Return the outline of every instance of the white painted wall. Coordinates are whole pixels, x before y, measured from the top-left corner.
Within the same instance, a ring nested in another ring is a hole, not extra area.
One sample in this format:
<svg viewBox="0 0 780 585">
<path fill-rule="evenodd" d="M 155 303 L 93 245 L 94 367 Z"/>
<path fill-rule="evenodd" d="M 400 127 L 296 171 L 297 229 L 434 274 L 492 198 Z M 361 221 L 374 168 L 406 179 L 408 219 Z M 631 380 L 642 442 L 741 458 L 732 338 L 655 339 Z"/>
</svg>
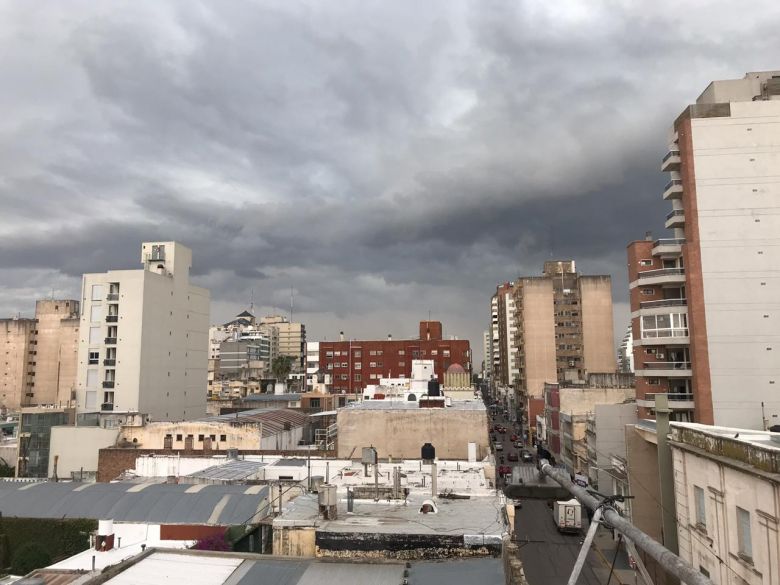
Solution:
<svg viewBox="0 0 780 585">
<path fill-rule="evenodd" d="M 761 402 L 764 406 L 769 425 L 780 424 L 780 101 L 732 102 L 730 118 L 695 118 L 692 123 L 699 226 L 713 405 L 716 425 L 757 429 L 763 429 Z"/>
</svg>

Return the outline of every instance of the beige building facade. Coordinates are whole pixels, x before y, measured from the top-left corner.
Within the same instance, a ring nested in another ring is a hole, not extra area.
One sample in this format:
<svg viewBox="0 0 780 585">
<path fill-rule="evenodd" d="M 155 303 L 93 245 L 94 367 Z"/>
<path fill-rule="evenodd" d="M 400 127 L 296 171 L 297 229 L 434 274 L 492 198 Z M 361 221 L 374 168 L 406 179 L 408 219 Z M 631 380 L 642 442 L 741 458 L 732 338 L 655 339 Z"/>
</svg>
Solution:
<svg viewBox="0 0 780 585">
<path fill-rule="evenodd" d="M 177 242 L 142 243 L 141 250 L 142 270 L 113 270 L 105 273 L 85 274 L 83 280 L 77 378 L 77 410 L 81 413 L 94 412 L 105 414 L 120 412 L 140 412 L 155 420 L 183 420 L 205 416 L 206 406 L 209 313 L 209 294 L 207 290 L 191 285 L 189 277 L 192 261 L 192 251 Z"/>
<path fill-rule="evenodd" d="M 35 377 L 34 395 L 27 404 L 52 405 L 64 407 L 70 406 L 75 400 L 75 392 L 78 356 L 79 310 L 79 302 L 75 300 L 37 300 L 35 314 L 37 330 L 34 361 Z"/>
<path fill-rule="evenodd" d="M 666 392 L 676 420 L 762 430 L 780 420 L 780 400 L 776 399 L 780 382 L 780 331 L 776 322 L 780 312 L 780 183 L 777 178 L 780 161 L 780 71 L 748 73 L 743 79 L 715 81 L 674 121 L 661 170 L 671 175 L 662 195 L 672 206 L 665 223 L 672 237 L 632 242 L 628 249 L 634 356 L 641 416 L 652 417 L 653 394 Z"/>
<path fill-rule="evenodd" d="M 17 411 L 33 392 L 34 387 L 33 358 L 35 331 L 35 320 L 23 318 L 0 319 L 0 346 L 2 353 L 2 376 L 0 380 L 0 408 Z"/>
<path fill-rule="evenodd" d="M 306 332 L 304 324 L 297 322 L 290 322 L 286 317 L 275 315 L 261 318 L 259 322 L 260 326 L 272 326 L 278 333 L 278 343 L 275 338 L 273 343 L 278 344 L 278 353 L 274 351 L 274 355 L 290 356 L 293 360 L 293 366 L 296 371 L 300 372 L 305 371 L 306 349 Z"/>
</svg>

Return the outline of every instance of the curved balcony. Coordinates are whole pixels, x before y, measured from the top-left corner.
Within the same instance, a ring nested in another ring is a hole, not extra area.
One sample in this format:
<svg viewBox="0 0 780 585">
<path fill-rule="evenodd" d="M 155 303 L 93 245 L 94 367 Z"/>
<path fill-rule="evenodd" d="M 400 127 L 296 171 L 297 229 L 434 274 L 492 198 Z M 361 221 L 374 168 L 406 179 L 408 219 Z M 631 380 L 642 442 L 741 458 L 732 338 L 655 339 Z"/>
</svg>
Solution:
<svg viewBox="0 0 780 585">
<path fill-rule="evenodd" d="M 666 394 L 667 396 L 670 409 L 675 410 L 693 410 L 695 406 L 693 394 L 689 393 L 648 393 L 642 398 L 637 398 L 636 400 L 637 406 L 648 408 L 655 408 L 655 394 Z"/>
<path fill-rule="evenodd" d="M 669 182 L 664 188 L 663 195 L 663 200 L 681 199 L 683 194 L 683 187 L 682 180 L 674 179 Z"/>
<path fill-rule="evenodd" d="M 678 209 L 679 210 L 674 210 L 668 214 L 667 214 L 666 218 L 665 227 L 669 229 L 680 228 L 684 227 L 685 223 L 685 217 L 684 210 Z"/>
<path fill-rule="evenodd" d="M 673 299 L 661 299 L 657 300 L 645 301 L 640 302 L 640 309 L 647 309 L 669 307 L 683 307 L 687 306 L 687 298 L 675 298 Z"/>
<path fill-rule="evenodd" d="M 679 171 L 681 164 L 681 159 L 679 150 L 672 149 L 663 157 L 661 165 L 661 172 L 675 171 Z"/>
<path fill-rule="evenodd" d="M 678 257 L 682 252 L 682 246 L 685 242 L 685 238 L 678 238 L 674 239 L 661 239 L 657 240 L 653 243 L 652 254 L 654 256 L 669 257 Z"/>
<path fill-rule="evenodd" d="M 649 270 L 638 273 L 638 281 L 640 285 L 652 285 L 656 284 L 663 285 L 669 285 L 673 284 L 677 285 L 685 283 L 685 272 L 683 268 L 662 268 L 664 269 Z"/>
<path fill-rule="evenodd" d="M 641 369 L 637 368 L 634 373 L 638 377 L 676 377 L 683 378 L 692 376 L 691 363 L 686 361 L 676 361 L 674 362 L 644 362 Z"/>
</svg>

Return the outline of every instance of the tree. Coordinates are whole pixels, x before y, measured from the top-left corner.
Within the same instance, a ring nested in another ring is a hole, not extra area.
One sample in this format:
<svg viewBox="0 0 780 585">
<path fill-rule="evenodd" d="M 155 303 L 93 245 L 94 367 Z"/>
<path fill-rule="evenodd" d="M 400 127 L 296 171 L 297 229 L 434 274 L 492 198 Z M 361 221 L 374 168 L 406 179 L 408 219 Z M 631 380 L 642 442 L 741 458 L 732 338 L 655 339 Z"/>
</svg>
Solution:
<svg viewBox="0 0 780 585">
<path fill-rule="evenodd" d="M 13 557 L 11 565 L 11 573 L 19 575 L 24 575 L 36 569 L 45 567 L 51 564 L 51 557 L 44 547 L 37 543 L 31 542 L 23 545 L 17 550 Z"/>
<path fill-rule="evenodd" d="M 292 358 L 289 356 L 279 355 L 272 361 L 271 368 L 272 373 L 277 382 L 286 382 L 292 368 Z"/>
</svg>

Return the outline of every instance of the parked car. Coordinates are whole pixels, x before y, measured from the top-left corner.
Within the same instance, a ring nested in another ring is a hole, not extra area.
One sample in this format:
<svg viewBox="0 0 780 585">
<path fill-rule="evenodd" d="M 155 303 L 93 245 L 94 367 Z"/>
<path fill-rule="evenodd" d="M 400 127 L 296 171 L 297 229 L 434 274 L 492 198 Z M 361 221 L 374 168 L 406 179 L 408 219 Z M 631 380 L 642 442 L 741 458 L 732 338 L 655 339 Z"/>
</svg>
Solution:
<svg viewBox="0 0 780 585">
<path fill-rule="evenodd" d="M 494 444 L 496 452 L 497 451 L 503 451 L 503 445 L 501 442 L 497 442 Z"/>
<path fill-rule="evenodd" d="M 514 442 L 518 441 L 518 436 L 516 434 L 512 434 L 511 437 L 511 441 Z"/>
<path fill-rule="evenodd" d="M 517 453 L 509 453 L 507 457 L 508 461 L 513 462 L 517 462 L 519 459 Z"/>
<path fill-rule="evenodd" d="M 498 475 L 502 476 L 511 474 L 511 467 L 502 465 L 497 468 Z"/>
<path fill-rule="evenodd" d="M 522 442 L 518 441 L 514 443 L 514 447 L 518 449 L 522 449 L 524 446 Z"/>
</svg>

